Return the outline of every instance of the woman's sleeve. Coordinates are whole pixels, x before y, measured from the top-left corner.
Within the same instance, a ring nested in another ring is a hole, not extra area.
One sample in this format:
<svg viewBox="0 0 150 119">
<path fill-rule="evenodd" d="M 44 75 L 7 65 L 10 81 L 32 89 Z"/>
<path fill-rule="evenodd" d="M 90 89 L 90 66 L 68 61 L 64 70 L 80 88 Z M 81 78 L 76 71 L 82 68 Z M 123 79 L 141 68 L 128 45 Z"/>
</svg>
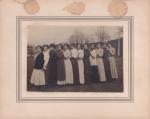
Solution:
<svg viewBox="0 0 150 119">
<path fill-rule="evenodd" d="M 100 50 L 96 50 L 97 56 L 101 57 L 101 53 Z"/>
<path fill-rule="evenodd" d="M 48 63 L 49 59 L 49 56 L 50 58 L 49 54 L 45 54 L 44 57 L 44 67 L 45 69 Z"/>
<path fill-rule="evenodd" d="M 34 60 L 36 60 L 36 54 L 34 54 Z"/>
<path fill-rule="evenodd" d="M 83 51 L 79 51 L 79 58 L 83 58 L 84 56 L 84 52 Z"/>
<path fill-rule="evenodd" d="M 97 52 L 96 51 L 92 51 L 91 54 L 92 58 L 96 58 L 97 54 Z"/>
<path fill-rule="evenodd" d="M 67 52 L 63 52 L 64 54 L 64 58 L 68 58 L 68 53 Z"/>
<path fill-rule="evenodd" d="M 74 57 L 77 58 L 78 58 L 78 51 L 76 49 Z"/>
<path fill-rule="evenodd" d="M 56 53 L 58 58 L 64 58 L 64 53 L 61 51 L 57 51 Z"/>
<path fill-rule="evenodd" d="M 100 52 L 99 56 L 102 57 L 104 53 L 104 52 L 103 48 Z"/>
<path fill-rule="evenodd" d="M 112 54 L 110 55 L 115 55 L 115 48 L 112 48 L 108 51 Z"/>
<path fill-rule="evenodd" d="M 114 47 L 113 49 L 113 55 L 117 54 L 116 53 L 116 51 Z"/>
<path fill-rule="evenodd" d="M 72 57 L 74 58 L 78 58 L 78 52 L 79 51 L 75 50 L 73 51 L 72 52 Z"/>
</svg>

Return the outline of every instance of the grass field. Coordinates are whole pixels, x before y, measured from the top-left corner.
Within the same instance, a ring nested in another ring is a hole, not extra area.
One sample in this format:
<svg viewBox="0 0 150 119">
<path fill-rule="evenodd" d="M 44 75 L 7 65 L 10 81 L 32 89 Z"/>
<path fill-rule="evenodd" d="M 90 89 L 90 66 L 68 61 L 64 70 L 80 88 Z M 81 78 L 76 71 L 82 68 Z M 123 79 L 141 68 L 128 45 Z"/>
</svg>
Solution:
<svg viewBox="0 0 150 119">
<path fill-rule="evenodd" d="M 28 57 L 27 62 L 27 83 L 28 81 L 27 90 L 29 91 L 33 91 L 50 92 L 123 92 L 123 59 L 122 57 L 118 57 L 117 56 L 116 61 L 118 72 L 119 78 L 118 80 L 114 80 L 110 82 L 98 83 L 87 84 L 81 85 L 70 85 L 62 86 L 48 87 L 38 88 L 38 89 L 34 86 L 32 86 L 29 82 L 32 72 L 34 63 L 33 57 L 29 56 L 31 57 Z"/>
</svg>

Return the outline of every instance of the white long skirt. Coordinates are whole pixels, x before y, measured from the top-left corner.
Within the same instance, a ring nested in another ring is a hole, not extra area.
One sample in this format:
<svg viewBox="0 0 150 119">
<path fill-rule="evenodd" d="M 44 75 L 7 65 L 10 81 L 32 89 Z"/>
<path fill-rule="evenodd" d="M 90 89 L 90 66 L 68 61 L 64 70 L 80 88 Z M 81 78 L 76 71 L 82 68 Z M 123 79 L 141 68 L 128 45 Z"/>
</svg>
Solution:
<svg viewBox="0 0 150 119">
<path fill-rule="evenodd" d="M 73 72 L 72 65 L 70 59 L 67 59 L 64 61 L 65 65 L 65 70 L 66 78 L 65 83 L 68 84 L 73 84 Z"/>
<path fill-rule="evenodd" d="M 105 69 L 104 66 L 103 59 L 101 58 L 97 58 L 98 72 L 100 77 L 100 81 L 106 81 Z"/>
<path fill-rule="evenodd" d="M 80 84 L 84 84 L 85 83 L 84 74 L 84 67 L 83 60 L 79 59 L 78 60 L 79 73 L 79 80 Z"/>
<path fill-rule="evenodd" d="M 118 79 L 118 74 L 116 65 L 115 60 L 115 58 L 113 57 L 109 57 L 110 66 L 111 74 L 112 78 L 114 79 Z"/>
<path fill-rule="evenodd" d="M 30 83 L 34 85 L 45 85 L 45 76 L 44 71 L 35 69 L 34 68 L 31 76 L 31 78 Z"/>
</svg>

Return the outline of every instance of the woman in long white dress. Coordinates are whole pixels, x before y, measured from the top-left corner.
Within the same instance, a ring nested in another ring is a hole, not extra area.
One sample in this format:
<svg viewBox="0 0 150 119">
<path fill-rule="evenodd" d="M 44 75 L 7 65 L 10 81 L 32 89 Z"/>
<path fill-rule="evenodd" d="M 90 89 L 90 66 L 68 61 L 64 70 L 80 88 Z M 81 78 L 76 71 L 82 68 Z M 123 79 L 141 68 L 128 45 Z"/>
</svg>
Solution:
<svg viewBox="0 0 150 119">
<path fill-rule="evenodd" d="M 97 49 L 96 48 L 97 55 L 97 59 L 98 71 L 100 79 L 100 81 L 105 82 L 106 80 L 105 70 L 103 60 L 102 58 L 104 53 L 103 50 L 103 48 L 101 48 L 101 44 L 98 44 L 96 45 Z"/>
<path fill-rule="evenodd" d="M 84 84 L 85 83 L 84 74 L 84 63 L 83 65 L 84 52 L 82 48 L 81 50 L 81 45 L 79 44 L 77 45 L 78 55 L 78 59 L 79 73 L 79 80 L 80 84 Z"/>
<path fill-rule="evenodd" d="M 73 84 L 73 72 L 72 65 L 70 60 L 71 54 L 70 50 L 67 48 L 69 47 L 66 43 L 64 46 L 64 52 L 63 50 L 64 56 L 65 60 L 64 58 L 65 69 L 66 79 L 65 80 L 66 84 Z"/>
<path fill-rule="evenodd" d="M 111 75 L 112 79 L 118 79 L 118 74 L 115 60 L 115 48 L 112 47 L 111 44 L 108 44 L 109 56 L 110 67 Z"/>
<path fill-rule="evenodd" d="M 50 55 L 49 54 L 49 46 L 48 45 L 44 45 L 43 47 L 44 61 L 44 66 L 43 67 L 45 75 L 46 84 L 48 84 L 48 64 Z"/>
</svg>

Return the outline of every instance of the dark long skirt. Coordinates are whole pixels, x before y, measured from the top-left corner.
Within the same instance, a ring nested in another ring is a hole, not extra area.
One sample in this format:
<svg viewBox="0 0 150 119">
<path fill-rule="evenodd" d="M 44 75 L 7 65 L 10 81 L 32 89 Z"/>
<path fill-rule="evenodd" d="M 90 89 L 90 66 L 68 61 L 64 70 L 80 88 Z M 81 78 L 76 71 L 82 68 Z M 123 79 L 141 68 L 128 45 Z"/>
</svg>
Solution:
<svg viewBox="0 0 150 119">
<path fill-rule="evenodd" d="M 77 59 L 72 58 L 70 59 L 71 61 L 73 70 L 73 74 L 74 84 L 80 84 L 79 81 L 79 71 Z"/>
<path fill-rule="evenodd" d="M 64 59 L 61 59 L 57 60 L 57 81 L 65 81 L 65 72 Z"/>
<path fill-rule="evenodd" d="M 94 66 L 91 66 L 91 79 L 93 83 L 95 83 L 99 82 L 99 78 L 98 67 L 96 65 L 92 65 Z"/>
<path fill-rule="evenodd" d="M 51 86 L 55 86 L 57 83 L 57 61 L 51 61 L 50 59 L 48 66 L 48 85 Z"/>
<path fill-rule="evenodd" d="M 49 85 L 49 75 L 48 77 L 49 73 L 49 70 L 47 69 L 45 70 L 44 71 L 45 77 L 45 81 L 46 85 Z"/>
<path fill-rule="evenodd" d="M 105 73 L 107 80 L 107 81 L 111 81 L 112 80 L 111 75 L 110 66 L 109 59 L 108 58 L 104 58 L 103 61 L 104 63 Z"/>
<path fill-rule="evenodd" d="M 89 58 L 85 58 L 83 59 L 84 65 L 84 71 L 85 83 L 87 84 L 91 83 L 91 68 Z"/>
</svg>

